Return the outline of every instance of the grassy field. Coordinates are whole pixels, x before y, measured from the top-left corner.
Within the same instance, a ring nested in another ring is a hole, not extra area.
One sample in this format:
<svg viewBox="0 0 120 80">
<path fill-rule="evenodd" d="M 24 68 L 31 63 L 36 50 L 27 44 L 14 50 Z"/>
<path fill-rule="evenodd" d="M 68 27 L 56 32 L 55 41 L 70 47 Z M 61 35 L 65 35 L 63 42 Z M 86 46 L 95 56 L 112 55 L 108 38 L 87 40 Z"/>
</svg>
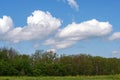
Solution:
<svg viewBox="0 0 120 80">
<path fill-rule="evenodd" d="M 59 77 L 5 77 L 1 76 L 0 79 L 1 80 L 120 80 L 120 75 L 110 75 L 108 76 L 73 76 Z"/>
</svg>

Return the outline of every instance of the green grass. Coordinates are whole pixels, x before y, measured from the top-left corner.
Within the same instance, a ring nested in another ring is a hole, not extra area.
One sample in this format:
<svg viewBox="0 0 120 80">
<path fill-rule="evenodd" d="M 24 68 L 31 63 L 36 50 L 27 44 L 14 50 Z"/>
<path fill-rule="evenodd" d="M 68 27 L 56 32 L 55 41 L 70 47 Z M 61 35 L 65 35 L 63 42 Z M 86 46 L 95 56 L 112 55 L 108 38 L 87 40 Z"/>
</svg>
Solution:
<svg viewBox="0 0 120 80">
<path fill-rule="evenodd" d="M 106 76 L 72 76 L 58 77 L 25 77 L 27 76 L 23 77 L 24 76 L 20 77 L 8 77 L 4 76 L 6 77 L 1 76 L 0 79 L 1 80 L 120 80 L 120 75 L 110 75 Z"/>
</svg>

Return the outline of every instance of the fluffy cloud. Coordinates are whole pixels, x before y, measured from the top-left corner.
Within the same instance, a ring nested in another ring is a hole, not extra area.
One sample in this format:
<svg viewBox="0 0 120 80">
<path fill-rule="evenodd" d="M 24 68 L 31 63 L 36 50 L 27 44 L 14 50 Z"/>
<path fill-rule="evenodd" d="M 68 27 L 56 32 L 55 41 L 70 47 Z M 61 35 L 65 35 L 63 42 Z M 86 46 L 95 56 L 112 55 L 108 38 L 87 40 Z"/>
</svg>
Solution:
<svg viewBox="0 0 120 80">
<path fill-rule="evenodd" d="M 11 18 L 7 16 L 3 16 L 3 18 L 0 18 L 0 35 L 4 34 L 13 28 L 13 22 Z"/>
<path fill-rule="evenodd" d="M 112 25 L 108 23 L 110 22 L 100 22 L 95 19 L 91 19 L 93 20 L 85 21 L 83 22 L 78 24 L 74 22 L 73 23 L 68 25 L 64 28 L 62 29 L 56 34 L 54 39 L 50 39 L 45 42 L 44 45 L 50 45 L 54 48 L 61 49 L 61 48 L 65 48 L 69 47 L 74 44 L 78 41 L 91 38 L 98 37 L 102 37 L 108 34 L 112 31 Z"/>
<path fill-rule="evenodd" d="M 11 29 L 12 23 L 12 22 L 11 18 L 10 18 L 6 16 L 2 18 L 4 19 L 0 19 L 0 22 L 2 22 L 0 25 L 0 32 L 5 33 L 4 37 L 1 37 L 5 40 L 8 40 L 16 43 L 21 41 L 32 40 L 38 40 L 43 38 L 47 36 L 53 32 L 60 27 L 61 23 L 62 22 L 58 19 L 52 16 L 49 12 L 45 12 L 38 10 L 37 10 L 33 12 L 32 15 L 27 18 L 27 25 L 23 27 L 19 27 Z M 10 29 L 12 30 L 9 30 Z"/>
<path fill-rule="evenodd" d="M 52 46 L 53 49 L 59 49 L 66 48 L 71 46 L 77 42 L 81 40 L 88 39 L 96 37 L 102 37 L 108 34 L 112 31 L 112 25 L 107 22 L 101 22 L 94 19 L 88 21 L 80 22 L 82 23 L 77 23 L 73 22 L 72 24 L 68 24 L 67 26 L 62 29 L 58 28 L 61 26 L 61 21 L 58 19 L 52 16 L 49 12 L 45 12 L 38 10 L 37 10 L 33 12 L 32 15 L 27 18 L 27 25 L 23 27 L 15 27 L 14 28 L 12 19 L 8 16 L 3 16 L 3 18 L 0 18 L 0 40 L 13 41 L 11 42 L 17 43 L 21 41 L 36 40 L 40 40 L 54 32 L 54 31 L 58 29 L 60 30 L 56 33 L 54 38 L 49 39 L 45 41 L 44 45 L 48 45 Z M 120 38 L 120 33 L 118 32 L 119 33 L 115 33 L 109 38 L 112 40 L 117 39 L 115 38 Z M 39 45 L 34 45 L 34 47 L 37 47 Z"/>
<path fill-rule="evenodd" d="M 112 34 L 113 35 L 109 37 L 109 40 L 113 40 L 120 39 L 120 32 L 116 32 Z"/>
<path fill-rule="evenodd" d="M 75 0 L 67 0 L 69 5 L 73 8 L 76 8 L 74 9 L 79 10 L 79 6 Z"/>
</svg>

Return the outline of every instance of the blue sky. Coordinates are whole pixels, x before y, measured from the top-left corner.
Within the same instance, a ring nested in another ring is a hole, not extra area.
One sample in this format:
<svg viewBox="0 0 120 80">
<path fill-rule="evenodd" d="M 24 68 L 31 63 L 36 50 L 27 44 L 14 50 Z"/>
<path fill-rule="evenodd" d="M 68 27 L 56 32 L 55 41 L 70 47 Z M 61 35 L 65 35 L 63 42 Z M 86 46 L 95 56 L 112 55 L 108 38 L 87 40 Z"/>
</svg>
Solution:
<svg viewBox="0 0 120 80">
<path fill-rule="evenodd" d="M 85 53 L 90 54 L 95 56 L 114 57 L 120 57 L 120 17 L 120 9 L 119 0 L 113 1 L 115 0 L 61 0 L 41 0 L 37 1 L 33 0 L 11 0 L 13 1 L 7 0 L 1 0 L 0 3 L 0 47 L 12 47 L 18 50 L 20 53 L 31 54 L 37 49 L 52 50 L 56 50 L 58 54 L 72 54 Z"/>
</svg>

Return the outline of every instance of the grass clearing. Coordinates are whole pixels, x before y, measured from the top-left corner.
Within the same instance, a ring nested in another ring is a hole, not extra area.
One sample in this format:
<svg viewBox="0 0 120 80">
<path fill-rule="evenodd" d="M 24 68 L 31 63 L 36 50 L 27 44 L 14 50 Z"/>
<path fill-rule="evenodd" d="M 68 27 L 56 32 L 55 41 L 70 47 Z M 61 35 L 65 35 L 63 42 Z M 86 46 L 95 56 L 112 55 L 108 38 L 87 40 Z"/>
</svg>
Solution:
<svg viewBox="0 0 120 80">
<path fill-rule="evenodd" d="M 120 80 L 120 75 L 107 75 L 105 76 L 72 76 L 58 77 L 48 77 L 50 76 L 44 77 L 34 77 L 20 76 L 21 77 L 16 76 L 12 77 L 8 76 L 2 76 L 1 75 L 0 80 Z"/>
</svg>

